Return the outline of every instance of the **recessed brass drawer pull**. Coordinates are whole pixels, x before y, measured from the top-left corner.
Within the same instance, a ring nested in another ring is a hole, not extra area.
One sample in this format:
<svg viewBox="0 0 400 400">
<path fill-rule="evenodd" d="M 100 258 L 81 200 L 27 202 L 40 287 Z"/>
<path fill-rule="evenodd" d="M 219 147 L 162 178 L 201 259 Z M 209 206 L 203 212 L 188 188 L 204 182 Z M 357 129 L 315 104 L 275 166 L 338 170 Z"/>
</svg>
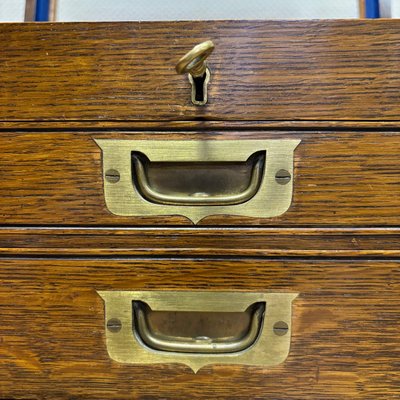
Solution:
<svg viewBox="0 0 400 400">
<path fill-rule="evenodd" d="M 233 353 L 246 350 L 254 344 L 262 328 L 263 319 L 265 307 L 264 303 L 257 304 L 251 318 L 251 322 L 248 330 L 243 336 L 224 339 L 218 339 L 214 340 L 208 337 L 185 338 L 177 337 L 172 337 L 152 332 L 147 319 L 146 310 L 146 305 L 141 302 L 134 302 L 133 305 L 135 319 L 135 323 L 138 335 L 145 345 L 153 349 L 171 352 L 196 353 Z"/>
<path fill-rule="evenodd" d="M 286 359 L 289 353 L 291 337 L 291 328 L 292 302 L 297 297 L 296 293 L 191 292 L 186 291 L 98 291 L 105 304 L 105 329 L 107 350 L 110 358 L 121 363 L 138 364 L 171 363 L 182 363 L 191 367 L 195 372 L 205 365 L 214 364 L 233 364 L 271 366 L 281 363 Z"/>
<path fill-rule="evenodd" d="M 135 181 L 143 197 L 155 203 L 167 205 L 207 205 L 211 206 L 224 205 L 232 205 L 244 203 L 252 198 L 257 192 L 261 183 L 264 160 L 261 155 L 257 155 L 252 171 L 250 181 L 246 189 L 240 192 L 221 196 L 210 195 L 205 192 L 200 192 L 190 195 L 185 196 L 173 195 L 166 193 L 160 193 L 152 188 L 147 177 L 144 164 L 140 157 L 134 154 L 132 158 L 135 167 L 136 179 Z"/>
<path fill-rule="evenodd" d="M 182 215 L 196 223 L 205 217 L 213 215 L 236 215 L 260 218 L 268 218 L 280 215 L 287 211 L 291 204 L 294 180 L 293 169 L 294 151 L 300 142 L 300 139 L 254 140 L 127 140 L 97 139 L 96 143 L 102 149 L 103 161 L 104 194 L 107 207 L 112 214 L 123 216 L 145 216 Z"/>
</svg>

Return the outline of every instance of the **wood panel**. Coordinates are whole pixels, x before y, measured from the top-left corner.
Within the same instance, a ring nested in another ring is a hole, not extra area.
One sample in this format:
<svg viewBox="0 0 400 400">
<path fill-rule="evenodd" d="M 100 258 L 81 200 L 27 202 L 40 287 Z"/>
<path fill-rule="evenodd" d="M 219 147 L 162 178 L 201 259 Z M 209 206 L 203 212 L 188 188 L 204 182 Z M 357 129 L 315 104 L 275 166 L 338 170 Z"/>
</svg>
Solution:
<svg viewBox="0 0 400 400">
<path fill-rule="evenodd" d="M 113 215 L 106 209 L 103 192 L 101 152 L 92 138 L 166 139 L 245 139 L 298 138 L 302 140 L 295 152 L 294 196 L 291 208 L 279 218 L 263 219 L 227 216 L 208 217 L 200 223 L 209 225 L 340 226 L 395 226 L 400 224 L 400 141 L 398 132 L 336 132 L 318 131 L 308 132 L 294 131 L 282 132 L 278 131 L 234 132 L 209 131 L 205 132 L 142 132 L 130 133 L 108 132 L 35 132 L 29 133 L 3 132 L 0 138 L 0 176 L 2 180 L 0 187 L 0 212 L 2 224 L 82 226 L 107 225 L 191 225 L 186 219 L 178 216 L 164 217 L 121 217 Z"/>
<path fill-rule="evenodd" d="M 316 260 L 204 260 L 130 259 L 118 260 L 82 259 L 68 260 L 46 259 L 1 259 L 0 264 L 0 314 L 1 318 L 0 375 L 0 398 L 35 399 L 105 398 L 110 399 L 169 399 L 208 398 L 264 399 L 272 396 L 277 400 L 304 399 L 394 399 L 400 397 L 400 379 L 399 372 L 400 346 L 399 326 L 400 261 Z M 301 292 L 293 307 L 293 334 L 290 355 L 282 365 L 267 369 L 256 367 L 222 366 L 205 367 L 195 375 L 186 366 L 177 365 L 132 366 L 111 361 L 107 354 L 104 341 L 103 303 L 95 290 L 135 290 L 204 290 Z"/>
<path fill-rule="evenodd" d="M 34 228 L 0 228 L 0 256 L 112 256 L 116 257 L 127 256 L 179 256 L 224 257 L 228 256 L 245 257 L 258 257 L 262 256 L 277 257 L 385 257 L 400 258 L 400 228 L 394 228 L 234 228 L 88 228 L 48 228 L 42 227 Z"/>
<path fill-rule="evenodd" d="M 41 131 L 64 131 L 68 130 L 73 131 L 83 130 L 88 131 L 110 130 L 127 131 L 152 131 L 169 130 L 173 131 L 180 130 L 190 131 L 231 130 L 239 131 L 254 130 L 274 130 L 278 129 L 289 130 L 306 130 L 310 131 L 323 130 L 353 130 L 357 131 L 364 130 L 383 130 L 400 130 L 400 121 L 359 121 L 311 120 L 301 120 L 287 121 L 283 120 L 257 121 L 245 121 L 231 120 L 227 121 L 215 120 L 203 120 L 181 121 L 177 120 L 163 121 L 103 121 L 53 121 L 43 120 L 41 121 L 0 121 L 0 131 L 21 131 L 26 130 L 34 132 Z"/>
<path fill-rule="evenodd" d="M 399 120 L 398 90 L 400 80 L 398 44 L 400 40 L 400 22 L 395 20 L 362 20 L 356 21 L 217 21 L 98 23 L 4 24 L 0 26 L 1 41 L 0 46 L 0 120 L 60 120 L 132 120 L 290 120 Z M 211 38 L 217 47 L 209 62 L 212 70 L 209 103 L 206 107 L 194 107 L 190 101 L 190 88 L 186 77 L 177 75 L 174 69 L 177 60 L 197 43 Z"/>
</svg>

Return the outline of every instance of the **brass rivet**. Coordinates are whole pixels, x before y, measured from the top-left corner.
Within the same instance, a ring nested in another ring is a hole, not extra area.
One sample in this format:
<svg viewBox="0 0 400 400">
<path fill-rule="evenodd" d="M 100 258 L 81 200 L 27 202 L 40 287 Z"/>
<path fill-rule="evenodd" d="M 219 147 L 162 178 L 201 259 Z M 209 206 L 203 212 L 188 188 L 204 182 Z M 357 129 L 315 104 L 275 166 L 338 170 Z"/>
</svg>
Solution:
<svg viewBox="0 0 400 400">
<path fill-rule="evenodd" d="M 288 324 L 283 321 L 279 321 L 274 324 L 273 329 L 274 333 L 278 336 L 282 336 L 286 334 L 287 334 L 288 330 L 289 329 Z"/>
<path fill-rule="evenodd" d="M 109 169 L 111 170 L 107 170 L 105 176 L 106 180 L 111 183 L 117 183 L 120 179 L 120 174 L 117 170 L 113 169 Z"/>
<path fill-rule="evenodd" d="M 115 333 L 120 331 L 122 327 L 122 324 L 120 320 L 116 318 L 113 318 L 107 321 L 107 329 L 111 332 Z"/>
<path fill-rule="evenodd" d="M 290 182 L 291 178 L 291 175 L 289 171 L 282 169 L 281 169 L 277 171 L 275 175 L 275 179 L 278 184 L 284 185 Z"/>
</svg>

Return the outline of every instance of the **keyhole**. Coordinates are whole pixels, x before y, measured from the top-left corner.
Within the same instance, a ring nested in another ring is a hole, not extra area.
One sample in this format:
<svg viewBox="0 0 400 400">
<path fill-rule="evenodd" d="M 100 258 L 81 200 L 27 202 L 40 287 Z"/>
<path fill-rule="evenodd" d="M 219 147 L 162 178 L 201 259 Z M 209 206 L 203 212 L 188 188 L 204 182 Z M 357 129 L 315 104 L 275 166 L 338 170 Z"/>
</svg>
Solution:
<svg viewBox="0 0 400 400">
<path fill-rule="evenodd" d="M 210 72 L 208 68 L 207 68 L 205 73 L 201 76 L 194 76 L 189 73 L 189 80 L 192 86 L 192 103 L 195 105 L 206 105 L 208 98 L 207 92 L 207 88 L 210 78 Z"/>
<path fill-rule="evenodd" d="M 195 100 L 199 102 L 204 102 L 204 85 L 206 77 L 206 72 L 203 76 L 199 77 L 193 77 L 193 81 L 195 93 Z"/>
</svg>

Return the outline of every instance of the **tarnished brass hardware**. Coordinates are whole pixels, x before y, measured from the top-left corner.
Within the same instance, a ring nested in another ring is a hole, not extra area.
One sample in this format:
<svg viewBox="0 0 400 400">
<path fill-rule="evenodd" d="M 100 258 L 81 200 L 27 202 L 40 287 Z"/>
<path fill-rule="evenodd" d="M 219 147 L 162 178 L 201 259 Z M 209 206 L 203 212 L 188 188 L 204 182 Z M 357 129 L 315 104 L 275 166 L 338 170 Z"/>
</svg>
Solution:
<svg viewBox="0 0 400 400">
<path fill-rule="evenodd" d="M 283 214 L 291 206 L 293 187 L 293 163 L 294 151 L 300 142 L 300 139 L 264 140 L 131 140 L 94 139 L 103 152 L 103 168 L 105 200 L 108 210 L 115 215 L 126 216 L 145 216 L 182 215 L 196 223 L 205 217 L 213 215 L 235 215 L 260 218 L 269 218 Z M 146 156 L 150 163 L 174 163 L 178 170 L 180 165 L 191 163 L 209 163 L 213 166 L 228 163 L 245 163 L 253 154 L 264 153 L 262 168 L 260 159 L 255 158 L 253 169 L 246 187 L 239 189 L 244 185 L 238 185 L 236 179 L 226 180 L 234 189 L 225 188 L 225 193 L 216 194 L 208 190 L 184 193 L 180 192 L 163 193 L 160 197 L 161 190 L 152 191 L 153 197 L 146 198 L 150 188 L 146 171 L 131 156 L 135 153 L 140 153 Z M 283 185 L 275 179 L 278 170 L 286 170 L 292 178 Z M 119 171 L 119 182 L 110 182 L 106 175 L 109 170 Z M 139 175 L 136 173 L 139 165 Z M 255 195 L 252 191 L 257 188 Z"/>
<path fill-rule="evenodd" d="M 119 181 L 120 177 L 120 175 L 118 171 L 112 169 L 107 171 L 106 170 L 105 176 L 106 180 L 111 183 L 116 183 Z"/>
<path fill-rule="evenodd" d="M 205 73 L 202 77 L 196 78 L 189 74 L 188 73 L 188 78 L 191 85 L 191 100 L 194 105 L 202 106 L 206 104 L 208 100 L 208 85 L 210 81 L 211 73 L 209 69 L 207 68 Z"/>
<path fill-rule="evenodd" d="M 196 105 L 206 105 L 208 98 L 207 90 L 211 74 L 209 68 L 207 68 L 206 60 L 210 54 L 211 54 L 215 47 L 212 41 L 208 40 L 195 46 L 195 47 L 179 60 L 176 66 L 176 70 L 178 74 L 187 74 L 192 87 L 192 93 L 191 95 L 192 103 Z"/>
<path fill-rule="evenodd" d="M 258 304 L 252 316 L 250 327 L 244 336 L 238 338 L 220 339 L 213 339 L 204 336 L 192 338 L 171 337 L 167 335 L 157 334 L 151 331 L 147 320 L 144 302 L 134 302 L 133 305 L 135 320 L 136 331 L 139 336 L 141 341 L 150 348 L 157 350 L 173 352 L 194 353 L 231 353 L 243 351 L 247 349 L 254 344 L 261 330 L 265 307 L 264 303 Z"/>
<path fill-rule="evenodd" d="M 213 51 L 215 47 L 212 41 L 208 40 L 197 45 L 179 60 L 176 66 L 176 70 L 178 74 L 183 74 L 188 73 L 195 77 L 199 77 L 203 76 L 206 71 L 207 66 L 206 64 L 206 60 Z"/>
<path fill-rule="evenodd" d="M 227 364 L 256 365 L 266 367 L 273 366 L 283 362 L 288 356 L 290 347 L 292 302 L 298 295 L 294 293 L 194 292 L 180 291 L 98 291 L 105 304 L 105 330 L 107 350 L 111 359 L 123 363 L 135 364 L 180 363 L 189 365 L 195 373 L 203 366 L 211 364 Z M 146 307 L 157 312 L 203 312 L 228 313 L 246 312 L 252 305 L 254 309 L 247 332 L 239 338 L 224 338 L 217 340 L 202 336 L 202 332 L 190 339 L 178 336 L 173 337 L 151 333 L 146 320 Z M 112 331 L 106 327 L 109 320 L 120 321 L 121 329 Z"/>
<path fill-rule="evenodd" d="M 279 321 L 275 323 L 273 327 L 274 333 L 279 336 L 282 336 L 287 334 L 289 328 L 287 323 L 283 321 Z"/>
<path fill-rule="evenodd" d="M 276 182 L 282 185 L 284 185 L 290 182 L 291 178 L 291 175 L 287 170 L 281 169 L 276 173 L 275 177 L 276 181 Z"/>
<path fill-rule="evenodd" d="M 193 205 L 197 206 L 201 205 L 218 206 L 241 204 L 251 199 L 257 192 L 261 183 L 264 161 L 263 157 L 258 156 L 252 170 L 251 178 L 249 184 L 245 190 L 239 193 L 235 193 L 222 196 L 211 196 L 204 192 L 186 196 L 172 195 L 165 193 L 161 193 L 151 188 L 145 170 L 143 163 L 138 155 L 133 155 L 132 157 L 135 168 L 136 176 L 136 183 L 143 197 L 148 200 L 157 204 L 172 205 Z"/>
<path fill-rule="evenodd" d="M 107 324 L 107 329 L 112 332 L 119 332 L 121 329 L 122 325 L 120 320 L 116 318 L 111 318 L 113 319 L 108 320 L 106 326 Z"/>
</svg>

